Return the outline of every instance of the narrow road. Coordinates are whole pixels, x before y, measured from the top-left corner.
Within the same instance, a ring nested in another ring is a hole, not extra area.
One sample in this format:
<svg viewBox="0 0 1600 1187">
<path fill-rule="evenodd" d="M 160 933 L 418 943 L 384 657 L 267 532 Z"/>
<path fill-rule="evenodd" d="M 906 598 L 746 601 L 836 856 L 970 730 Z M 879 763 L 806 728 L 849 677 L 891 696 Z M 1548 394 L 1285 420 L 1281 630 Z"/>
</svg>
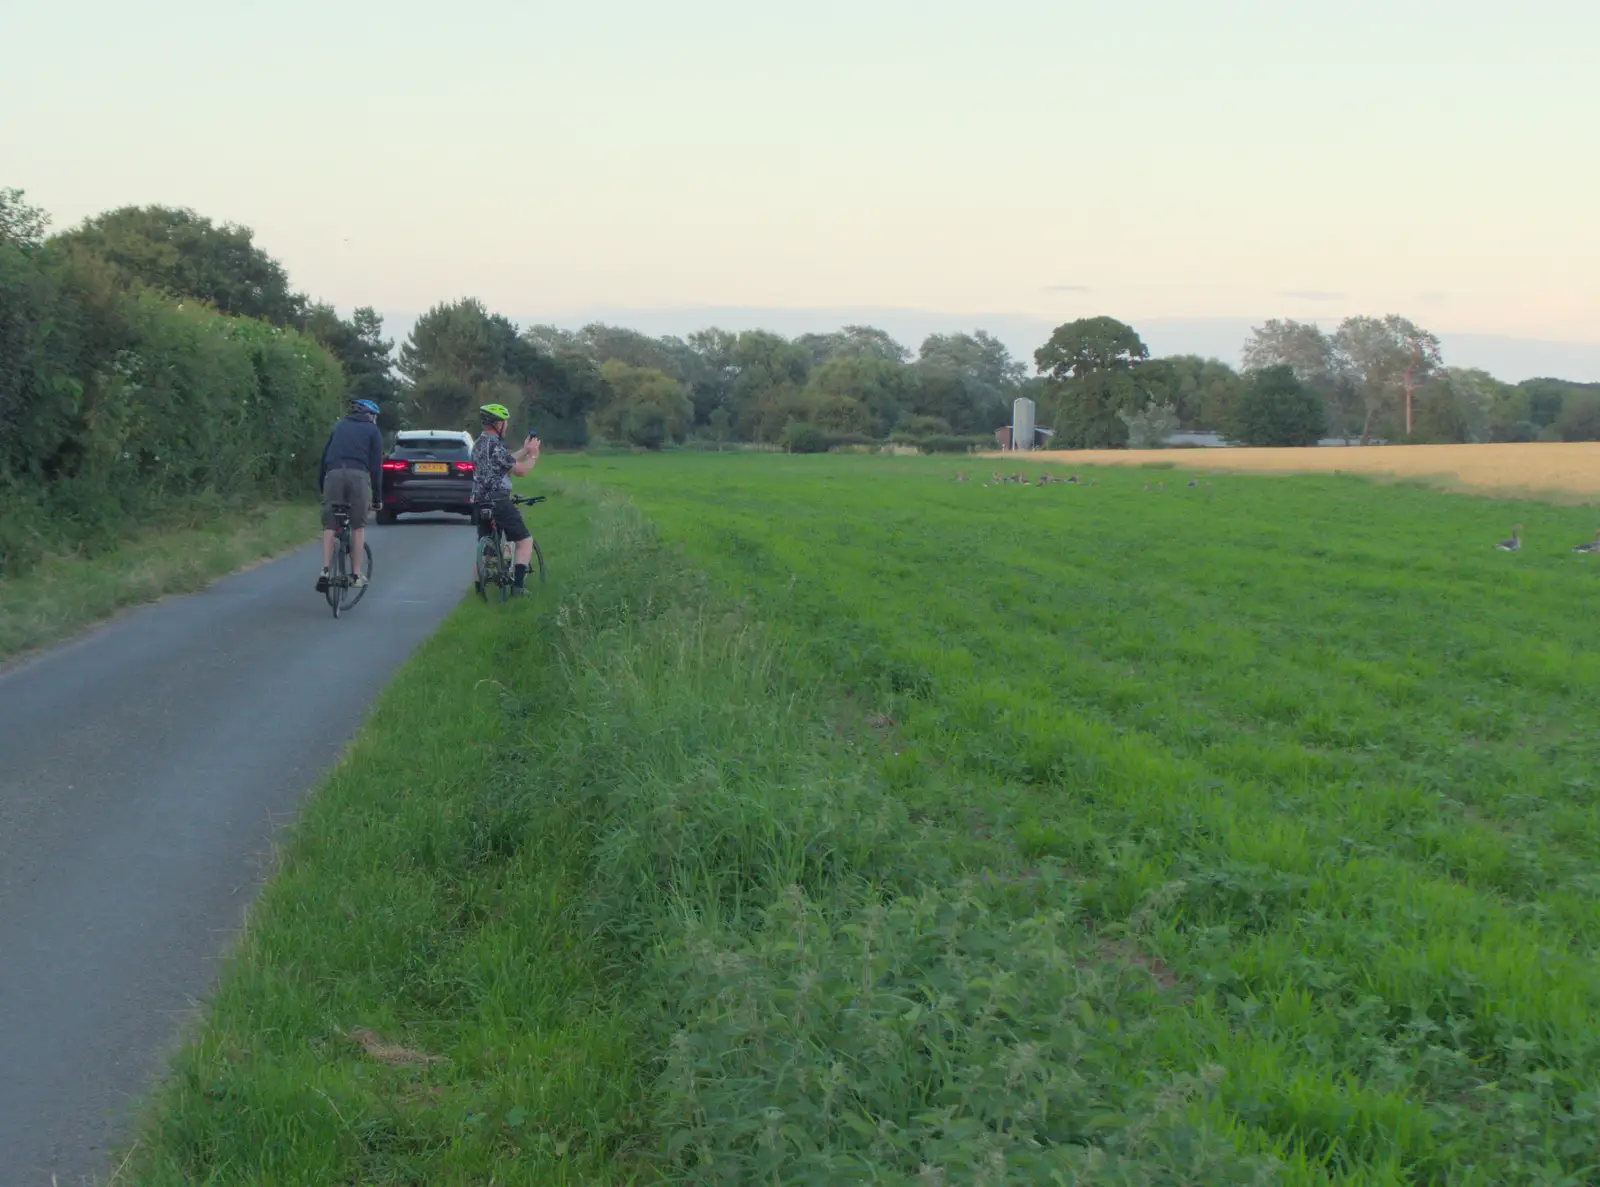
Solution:
<svg viewBox="0 0 1600 1187">
<path fill-rule="evenodd" d="M 0 671 L 0 1187 L 72 1187 L 109 1171 L 108 1150 L 126 1137 L 129 1106 L 148 1086 L 212 978 L 256 888 L 275 832 L 356 731 L 385 681 L 467 591 L 473 533 L 461 518 L 411 519 L 369 533 L 377 579 L 359 606 L 337 621 L 312 586 L 318 560 L 314 547 L 223 580 L 202 592 L 141 608 L 66 645 Z"/>
</svg>

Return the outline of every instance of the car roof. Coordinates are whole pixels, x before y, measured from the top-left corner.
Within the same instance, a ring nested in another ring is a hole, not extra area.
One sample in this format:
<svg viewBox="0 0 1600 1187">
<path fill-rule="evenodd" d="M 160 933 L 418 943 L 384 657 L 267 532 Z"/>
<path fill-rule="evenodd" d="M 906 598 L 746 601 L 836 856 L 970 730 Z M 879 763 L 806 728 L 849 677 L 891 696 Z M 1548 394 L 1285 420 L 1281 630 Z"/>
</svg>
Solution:
<svg viewBox="0 0 1600 1187">
<path fill-rule="evenodd" d="M 414 430 L 399 430 L 396 435 L 397 439 L 404 438 L 449 438 L 465 440 L 471 440 L 470 434 L 466 432 L 457 430 L 433 430 L 418 429 Z"/>
</svg>

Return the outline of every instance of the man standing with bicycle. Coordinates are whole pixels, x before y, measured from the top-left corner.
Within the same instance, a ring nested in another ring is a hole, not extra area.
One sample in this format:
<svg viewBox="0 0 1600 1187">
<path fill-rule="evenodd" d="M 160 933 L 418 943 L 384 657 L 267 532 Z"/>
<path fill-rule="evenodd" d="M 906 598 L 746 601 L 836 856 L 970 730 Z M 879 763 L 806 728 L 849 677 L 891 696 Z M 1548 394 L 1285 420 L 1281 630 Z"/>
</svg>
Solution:
<svg viewBox="0 0 1600 1187">
<path fill-rule="evenodd" d="M 351 531 L 351 585 L 358 589 L 366 584 L 367 576 L 360 571 L 363 555 L 364 532 L 369 506 L 377 503 L 381 495 L 383 445 L 381 433 L 376 424 L 379 408 L 371 400 L 357 399 L 349 403 L 347 415 L 336 424 L 323 452 L 319 473 L 323 528 L 322 569 L 316 584 L 317 592 L 328 592 L 336 523 L 333 507 L 340 503 L 348 506 Z"/>
<path fill-rule="evenodd" d="M 472 498 L 475 509 L 487 504 L 492 509 L 493 521 L 514 546 L 513 594 L 523 595 L 533 547 L 532 537 L 512 499 L 511 476 L 523 477 L 534 468 L 540 453 L 540 440 L 530 432 L 522 448 L 514 453 L 505 445 L 503 438 L 510 416 L 509 410 L 501 404 L 488 404 L 478 409 L 483 432 L 474 444 L 472 458 L 474 464 Z M 477 535 L 480 540 L 493 533 L 493 527 L 480 512 L 477 517 Z M 479 594 L 483 593 L 475 567 L 474 585 Z"/>
</svg>

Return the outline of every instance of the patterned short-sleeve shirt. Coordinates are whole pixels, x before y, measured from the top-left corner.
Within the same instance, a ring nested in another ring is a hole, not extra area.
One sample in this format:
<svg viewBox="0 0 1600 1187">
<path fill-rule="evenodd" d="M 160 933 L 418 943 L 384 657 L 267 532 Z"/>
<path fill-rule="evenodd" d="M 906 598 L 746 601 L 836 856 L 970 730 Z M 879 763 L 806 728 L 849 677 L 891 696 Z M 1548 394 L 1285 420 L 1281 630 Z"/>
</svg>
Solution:
<svg viewBox="0 0 1600 1187">
<path fill-rule="evenodd" d="M 472 497 L 475 502 L 488 502 L 512 492 L 510 476 L 515 463 L 514 457 L 499 435 L 485 431 L 474 444 L 472 454 L 474 464 Z"/>
</svg>

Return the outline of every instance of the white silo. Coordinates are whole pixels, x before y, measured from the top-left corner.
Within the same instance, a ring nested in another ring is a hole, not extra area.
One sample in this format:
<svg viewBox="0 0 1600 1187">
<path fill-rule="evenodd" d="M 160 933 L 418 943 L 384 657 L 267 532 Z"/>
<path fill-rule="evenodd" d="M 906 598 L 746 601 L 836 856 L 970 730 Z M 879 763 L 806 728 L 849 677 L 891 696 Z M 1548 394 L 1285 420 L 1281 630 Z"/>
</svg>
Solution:
<svg viewBox="0 0 1600 1187">
<path fill-rule="evenodd" d="M 1013 419 L 1012 448 L 1022 450 L 1029 450 L 1033 448 L 1035 437 L 1035 402 L 1027 397 L 1018 397 L 1014 402 Z"/>
</svg>

